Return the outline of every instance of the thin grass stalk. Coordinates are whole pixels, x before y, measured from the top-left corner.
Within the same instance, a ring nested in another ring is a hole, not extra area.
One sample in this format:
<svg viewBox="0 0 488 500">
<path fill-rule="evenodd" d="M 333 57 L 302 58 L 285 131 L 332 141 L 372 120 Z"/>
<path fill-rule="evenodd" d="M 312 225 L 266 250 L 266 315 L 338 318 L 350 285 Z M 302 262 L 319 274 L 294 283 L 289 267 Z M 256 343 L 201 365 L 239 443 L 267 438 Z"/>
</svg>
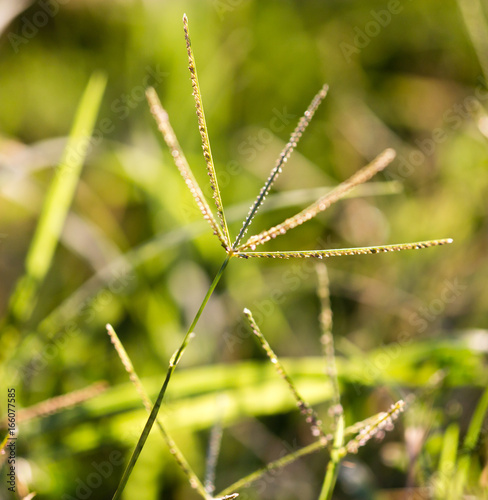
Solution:
<svg viewBox="0 0 488 500">
<path fill-rule="evenodd" d="M 125 487 L 153 426 L 162 403 L 171 377 L 177 365 L 188 345 L 194 335 L 194 329 L 205 307 L 229 262 L 231 257 L 227 256 L 209 288 L 204 298 L 200 307 L 185 336 L 181 345 L 171 358 L 165 380 L 163 384 L 136 446 L 132 454 L 114 495 L 113 500 L 120 499 L 123 491 Z"/>
<path fill-rule="evenodd" d="M 340 393 L 336 363 L 335 358 L 334 341 L 332 331 L 332 324 L 333 318 L 330 303 L 329 280 L 326 264 L 317 264 L 316 269 L 318 280 L 318 285 L 317 290 L 321 305 L 321 310 L 319 318 L 322 333 L 321 338 L 326 365 L 326 373 L 331 384 L 332 388 L 332 405 L 331 412 L 334 419 L 334 428 L 336 428 L 339 419 L 343 412 L 340 397 Z"/>
<path fill-rule="evenodd" d="M 226 248 L 230 247 L 230 239 L 224 212 L 217 178 L 214 165 L 205 117 L 203 105 L 197 73 L 195 59 L 192 50 L 188 24 L 188 19 L 185 13 L 183 17 L 184 30 L 189 63 L 189 68 L 198 122 L 199 130 L 201 136 L 203 152 L 207 168 L 207 172 L 210 180 L 210 184 L 213 191 L 213 197 L 216 206 L 219 219 L 223 232 L 224 239 L 226 243 Z"/>
<path fill-rule="evenodd" d="M 214 233 L 219 239 L 223 247 L 227 248 L 228 244 L 220 226 L 215 219 L 212 211 L 199 185 L 194 176 L 173 130 L 167 113 L 161 104 L 156 92 L 153 88 L 148 88 L 146 92 L 146 96 L 150 106 L 150 110 L 167 145 L 172 155 L 174 161 L 187 186 L 196 202 L 199 209 L 202 214 L 204 219 L 208 221 Z"/>
<path fill-rule="evenodd" d="M 315 112 L 322 101 L 326 97 L 328 90 L 328 86 L 324 85 L 314 98 L 306 111 L 299 121 L 288 142 L 279 157 L 267 180 L 261 190 L 257 198 L 251 207 L 242 227 L 233 245 L 233 249 L 238 245 L 243 237 L 246 233 L 253 219 L 269 192 L 276 179 L 282 171 L 283 164 L 287 162 L 298 143 L 303 133 L 312 119 Z"/>
<path fill-rule="evenodd" d="M 72 407 L 95 397 L 104 392 L 108 387 L 108 383 L 102 381 L 72 392 L 48 399 L 29 407 L 19 410 L 17 414 L 17 422 L 21 423 L 29 420 L 54 414 Z"/>
<path fill-rule="evenodd" d="M 220 418 L 212 428 L 209 441 L 207 454 L 205 479 L 204 483 L 206 492 L 211 495 L 215 492 L 215 486 L 216 468 L 222 440 L 223 432 L 222 422 Z"/>
<path fill-rule="evenodd" d="M 125 369 L 129 375 L 129 377 L 140 397 L 146 410 L 150 413 L 153 405 L 141 381 L 138 376 L 126 351 L 112 326 L 107 323 L 106 327 L 112 343 Z M 208 500 L 212 498 L 211 495 L 208 495 L 202 483 L 194 472 L 175 442 L 166 430 L 159 416 L 156 422 L 163 437 L 171 453 L 180 467 L 187 477 L 191 486 L 204 498 Z"/>
<path fill-rule="evenodd" d="M 443 245 L 452 243 L 453 239 L 447 239 L 431 240 L 418 242 L 387 245 L 379 246 L 351 248 L 327 250 L 293 251 L 261 252 L 237 252 L 233 255 L 240 258 L 278 258 L 282 259 L 297 258 L 320 258 L 318 259 L 333 257 L 372 254 L 405 250 L 420 249 Z"/>
<path fill-rule="evenodd" d="M 338 476 L 339 466 L 341 460 L 340 451 L 342 447 L 344 439 L 344 426 L 345 422 L 344 415 L 340 414 L 338 419 L 334 439 L 333 449 L 329 460 L 325 477 L 321 492 L 318 500 L 330 500 L 332 496 Z"/>
<path fill-rule="evenodd" d="M 298 392 L 291 378 L 289 377 L 279 359 L 263 335 L 254 319 L 250 309 L 244 309 L 244 313 L 254 333 L 271 362 L 275 367 L 279 375 L 287 384 L 297 403 L 297 405 L 300 411 L 305 417 L 307 422 L 310 426 L 314 437 L 319 437 L 324 446 L 328 443 L 329 439 L 325 434 L 322 428 L 322 423 L 321 421 L 315 412 L 310 406 L 301 396 Z"/>
<path fill-rule="evenodd" d="M 392 149 L 387 149 L 366 166 L 357 172 L 321 198 L 292 217 L 287 219 L 282 223 L 249 238 L 246 242 L 235 249 L 240 252 L 248 248 L 254 250 L 257 245 L 262 244 L 280 235 L 284 234 L 289 230 L 313 218 L 320 212 L 325 210 L 342 198 L 352 189 L 358 185 L 364 183 L 380 171 L 387 167 L 395 157 L 397 153 Z"/>
<path fill-rule="evenodd" d="M 268 473 L 286 466 L 292 463 L 302 457 L 317 451 L 325 447 L 319 440 L 307 446 L 302 448 L 301 448 L 282 457 L 281 458 L 269 463 L 265 466 L 238 480 L 220 492 L 219 495 L 226 495 L 232 492 L 248 486 Z"/>
<path fill-rule="evenodd" d="M 363 446 L 374 437 L 383 438 L 385 431 L 393 430 L 394 422 L 398 416 L 404 409 L 405 405 L 404 401 L 400 400 L 391 406 L 388 412 L 383 412 L 377 415 L 376 419 L 370 424 L 361 429 L 357 436 L 344 445 L 344 438 L 348 429 L 344 429 L 344 414 L 340 415 L 334 438 L 334 444 L 319 500 L 330 500 L 336 483 L 340 462 L 349 453 L 355 454 Z"/>
</svg>

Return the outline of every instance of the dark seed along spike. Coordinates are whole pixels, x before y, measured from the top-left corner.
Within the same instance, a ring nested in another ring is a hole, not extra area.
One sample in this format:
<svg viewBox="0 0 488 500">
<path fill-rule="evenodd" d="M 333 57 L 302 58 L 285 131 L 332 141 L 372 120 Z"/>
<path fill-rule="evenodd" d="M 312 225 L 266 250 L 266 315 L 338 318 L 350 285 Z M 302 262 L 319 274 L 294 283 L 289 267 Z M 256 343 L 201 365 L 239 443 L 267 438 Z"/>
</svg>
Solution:
<svg viewBox="0 0 488 500">
<path fill-rule="evenodd" d="M 237 252 L 233 255 L 240 258 L 277 258 L 281 259 L 300 258 L 325 258 L 352 255 L 363 255 L 415 249 L 421 249 L 453 243 L 453 239 L 448 239 L 432 240 L 426 241 L 370 247 L 352 248 L 325 250 L 297 251 L 273 252 Z"/>
</svg>

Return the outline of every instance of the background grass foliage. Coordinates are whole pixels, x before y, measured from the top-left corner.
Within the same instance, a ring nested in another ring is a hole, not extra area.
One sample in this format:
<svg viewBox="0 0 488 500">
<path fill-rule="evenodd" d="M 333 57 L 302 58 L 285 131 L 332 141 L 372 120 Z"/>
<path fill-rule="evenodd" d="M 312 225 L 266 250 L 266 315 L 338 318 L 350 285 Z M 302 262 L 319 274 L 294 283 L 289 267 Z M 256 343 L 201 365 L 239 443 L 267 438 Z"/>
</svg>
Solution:
<svg viewBox="0 0 488 500">
<path fill-rule="evenodd" d="M 401 398 L 409 405 L 382 442 L 371 442 L 339 468 L 335 499 L 396 499 L 409 491 L 423 498 L 484 498 L 488 484 L 487 448 L 488 252 L 488 121 L 487 6 L 479 0 L 448 0 L 440 4 L 416 0 L 318 1 L 198 0 L 26 1 L 0 3 L 2 15 L 0 46 L 0 309 L 3 317 L 0 334 L 0 410 L 6 415 L 7 387 L 16 387 L 19 430 L 16 495 L 10 495 L 2 470 L 0 498 L 22 498 L 34 491 L 39 499 L 111 498 L 147 415 L 107 335 L 104 324 L 112 323 L 153 402 L 168 366 L 225 255 L 201 217 L 153 123 L 144 94 L 147 86 L 155 86 L 196 177 L 210 198 L 191 91 L 181 19 L 184 11 L 189 17 L 212 150 L 231 234 L 235 234 L 301 114 L 325 81 L 331 89 L 252 227 L 256 233 L 280 222 L 345 179 L 389 146 L 397 149 L 397 159 L 372 182 L 303 226 L 265 245 L 271 251 L 360 246 L 453 237 L 454 244 L 442 248 L 328 260 L 337 368 L 346 426 L 387 409 Z M 314 406 L 327 427 L 333 420 L 327 411 L 333 393 L 325 378 L 318 318 L 320 307 L 313 261 L 232 260 L 198 324 L 197 333 L 174 375 L 160 417 L 202 481 L 211 427 L 220 420 L 224 434 L 216 472 L 217 492 L 269 462 L 315 441 L 287 388 L 257 344 L 241 310 L 248 307 L 304 399 Z M 123 498 L 198 498 L 154 429 L 128 483 Z M 242 499 L 317 499 L 330 455 L 322 449 L 240 490 Z M 67 160 L 73 167 L 59 175 Z"/>
</svg>

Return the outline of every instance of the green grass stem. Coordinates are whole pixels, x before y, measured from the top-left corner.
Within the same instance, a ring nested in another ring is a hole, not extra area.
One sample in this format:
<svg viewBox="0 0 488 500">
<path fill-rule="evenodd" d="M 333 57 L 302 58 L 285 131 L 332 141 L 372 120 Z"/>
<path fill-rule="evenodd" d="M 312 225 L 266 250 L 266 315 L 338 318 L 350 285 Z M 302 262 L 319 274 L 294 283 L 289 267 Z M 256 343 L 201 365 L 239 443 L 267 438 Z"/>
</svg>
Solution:
<svg viewBox="0 0 488 500">
<path fill-rule="evenodd" d="M 166 377 L 146 423 L 136 446 L 132 454 L 114 495 L 113 500 L 120 499 L 123 491 L 127 483 L 156 419 L 167 389 L 170 380 L 180 359 L 194 335 L 194 330 L 203 311 L 218 283 L 231 257 L 227 256 L 209 288 L 196 315 L 189 328 L 185 336 L 181 345 L 172 357 L 169 366 Z"/>
<path fill-rule="evenodd" d="M 343 455 L 341 451 L 344 441 L 345 419 L 342 413 L 337 420 L 337 426 L 335 431 L 333 448 L 327 468 L 326 475 L 323 484 L 322 490 L 320 494 L 319 500 L 329 500 L 331 499 L 336 482 L 339 469 L 339 465 Z"/>
</svg>

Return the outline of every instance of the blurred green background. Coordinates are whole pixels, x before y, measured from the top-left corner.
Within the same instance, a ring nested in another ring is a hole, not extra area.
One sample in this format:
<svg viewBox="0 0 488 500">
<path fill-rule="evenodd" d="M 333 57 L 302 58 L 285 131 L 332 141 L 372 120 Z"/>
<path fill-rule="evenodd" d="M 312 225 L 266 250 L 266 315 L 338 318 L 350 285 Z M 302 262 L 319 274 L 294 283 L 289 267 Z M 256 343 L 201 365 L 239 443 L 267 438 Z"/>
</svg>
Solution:
<svg viewBox="0 0 488 500">
<path fill-rule="evenodd" d="M 341 468 L 335 499 L 402 498 L 406 487 L 439 495 L 452 478 L 442 457 L 472 456 L 464 490 L 476 496 L 488 485 L 486 419 L 481 427 L 474 451 L 462 446 L 487 379 L 488 187 L 488 32 L 486 3 L 478 0 L 302 1 L 222 0 L 218 1 L 94 0 L 0 1 L 0 258 L 1 360 L 1 414 L 6 415 L 7 387 L 15 387 L 18 410 L 89 387 L 78 404 L 55 401 L 20 422 L 17 450 L 18 493 L 10 494 L 2 472 L 1 498 L 21 498 L 31 491 L 40 499 L 111 498 L 145 420 L 145 412 L 105 332 L 105 323 L 112 323 L 153 398 L 164 378 L 170 357 L 178 346 L 225 254 L 203 221 L 152 120 L 143 92 L 148 83 L 156 88 L 194 173 L 208 193 L 187 65 L 181 15 L 188 15 L 214 158 L 232 235 L 236 235 L 249 208 L 298 120 L 324 82 L 331 88 L 251 230 L 253 234 L 290 216 L 389 147 L 397 149 L 397 160 L 371 184 L 299 228 L 267 244 L 268 250 L 292 250 L 360 246 L 453 237 L 453 245 L 420 251 L 328 259 L 342 398 L 348 425 L 388 408 L 396 399 L 405 398 L 412 404 L 383 441 L 370 443 Z M 207 308 L 171 385 L 163 417 L 195 471 L 203 478 L 210 429 L 215 422 L 224 422 L 222 449 L 217 468 L 217 491 L 268 462 L 314 441 L 288 390 L 256 344 L 242 316 L 243 307 L 251 308 L 268 340 L 327 424 L 330 392 L 323 376 L 315 272 L 311 261 L 257 261 L 233 259 Z M 12 296 L 25 273 L 27 255 L 85 88 L 94 71 L 108 78 L 87 156 L 49 270 L 27 298 L 16 299 L 24 314 L 14 312 Z M 154 429 L 126 490 L 124 499 L 197 498 Z M 242 498 L 317 499 L 329 455 L 321 451 L 240 491 Z M 99 484 L 89 475 L 115 455 L 113 469 Z M 79 486 L 94 481 L 88 496 Z"/>
</svg>

